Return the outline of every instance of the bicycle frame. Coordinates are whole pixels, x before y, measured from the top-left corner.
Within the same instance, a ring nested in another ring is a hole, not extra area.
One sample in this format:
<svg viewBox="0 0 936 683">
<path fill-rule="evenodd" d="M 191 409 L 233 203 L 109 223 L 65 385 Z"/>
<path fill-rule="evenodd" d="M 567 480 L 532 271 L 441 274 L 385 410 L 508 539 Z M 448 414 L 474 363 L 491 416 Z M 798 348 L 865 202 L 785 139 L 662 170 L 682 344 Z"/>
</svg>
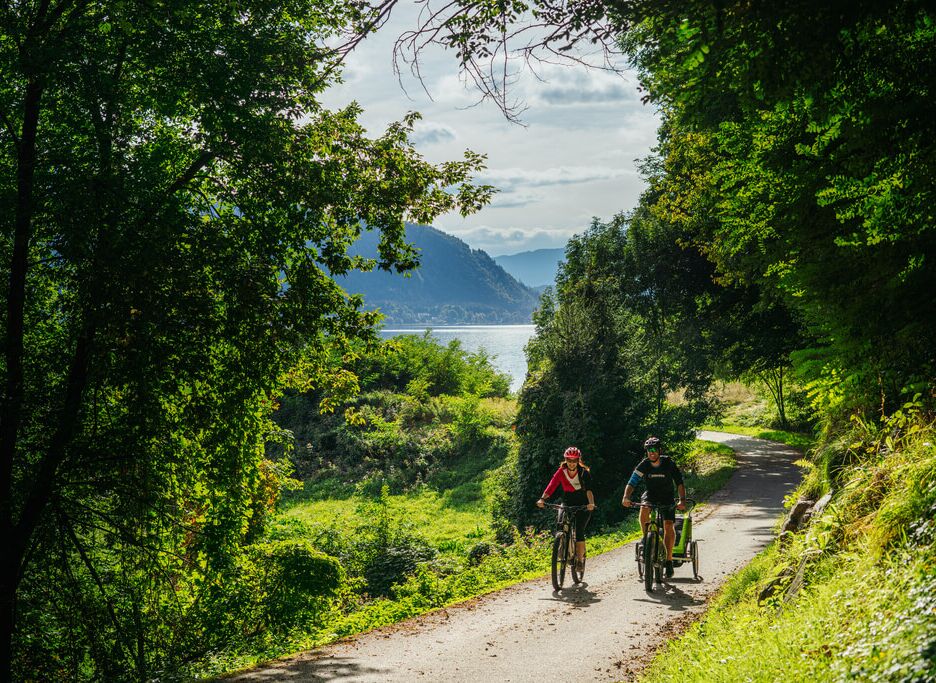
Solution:
<svg viewBox="0 0 936 683">
<path fill-rule="evenodd" d="M 663 571 L 666 559 L 663 510 L 669 508 L 675 507 L 675 505 L 661 505 L 645 503 L 638 503 L 633 507 L 645 507 L 651 510 L 651 516 L 644 531 L 641 549 L 642 557 L 638 558 L 638 569 L 641 573 L 647 591 L 652 593 L 654 580 L 658 583 L 663 583 Z"/>
<path fill-rule="evenodd" d="M 648 508 L 651 512 L 641 543 L 637 545 L 637 560 L 639 577 L 644 580 L 646 590 L 652 593 L 654 580 L 658 583 L 662 583 L 666 559 L 665 534 L 664 536 L 665 522 L 663 516 L 664 510 L 675 508 L 675 504 L 662 505 L 640 502 L 632 506 L 638 508 L 643 507 Z M 696 542 L 690 541 L 690 557 L 683 558 L 679 561 L 693 561 L 693 575 L 698 581 L 698 552 Z M 687 498 L 687 514 L 695 505 L 695 501 Z"/>
<path fill-rule="evenodd" d="M 572 567 L 572 576 L 574 583 L 579 583 L 582 579 L 584 568 L 576 567 L 575 561 L 576 531 L 575 519 L 577 514 L 589 506 L 567 506 L 563 504 L 553 504 L 547 503 L 546 506 L 557 510 L 556 530 L 554 536 L 552 554 L 552 583 L 555 591 L 561 590 L 564 583 L 566 567 L 571 563 Z"/>
</svg>

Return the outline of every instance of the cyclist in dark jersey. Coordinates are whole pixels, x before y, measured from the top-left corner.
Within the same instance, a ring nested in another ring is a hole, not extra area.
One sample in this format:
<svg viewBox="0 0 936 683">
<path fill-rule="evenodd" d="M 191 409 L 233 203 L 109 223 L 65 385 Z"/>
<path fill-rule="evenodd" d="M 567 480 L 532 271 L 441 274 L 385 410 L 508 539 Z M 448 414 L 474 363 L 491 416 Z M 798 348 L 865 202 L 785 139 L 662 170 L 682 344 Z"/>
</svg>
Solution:
<svg viewBox="0 0 936 683">
<path fill-rule="evenodd" d="M 581 460 L 581 451 L 577 448 L 571 445 L 564 453 L 564 461 L 552 477 L 537 504 L 540 508 L 544 507 L 546 501 L 557 489 L 561 489 L 562 500 L 565 505 L 572 506 L 586 505 L 588 512 L 581 512 L 575 516 L 576 532 L 576 546 L 575 551 L 577 565 L 580 569 L 584 561 L 586 548 L 585 539 L 585 528 L 595 507 L 590 470 Z"/>
<path fill-rule="evenodd" d="M 673 549 L 675 542 L 675 509 L 685 510 L 686 493 L 682 475 L 676 463 L 670 458 L 662 455 L 660 440 L 652 436 L 643 443 L 648 455 L 636 467 L 624 491 L 622 505 L 629 508 L 632 504 L 631 498 L 635 487 L 642 482 L 646 487 L 641 499 L 642 503 L 671 506 L 662 510 L 664 521 L 664 541 L 667 553 L 666 576 L 670 578 L 673 574 Z M 650 509 L 643 506 L 640 510 L 641 527 L 645 533 L 650 516 Z M 678 490 L 679 502 L 674 506 L 674 488 Z"/>
</svg>

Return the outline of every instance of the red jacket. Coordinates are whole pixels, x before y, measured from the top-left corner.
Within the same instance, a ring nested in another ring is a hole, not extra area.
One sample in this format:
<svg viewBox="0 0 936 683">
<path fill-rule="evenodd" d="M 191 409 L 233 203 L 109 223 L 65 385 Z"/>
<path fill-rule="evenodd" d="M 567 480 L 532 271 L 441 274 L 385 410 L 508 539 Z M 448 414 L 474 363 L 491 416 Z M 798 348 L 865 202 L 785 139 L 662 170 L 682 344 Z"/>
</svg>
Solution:
<svg viewBox="0 0 936 683">
<path fill-rule="evenodd" d="M 571 482 L 567 474 L 568 470 L 564 466 L 560 466 L 552 477 L 543 494 L 542 499 L 547 499 L 561 486 L 563 502 L 570 505 L 588 505 L 587 491 L 592 490 L 591 477 L 590 473 L 579 465 L 577 475 Z"/>
</svg>

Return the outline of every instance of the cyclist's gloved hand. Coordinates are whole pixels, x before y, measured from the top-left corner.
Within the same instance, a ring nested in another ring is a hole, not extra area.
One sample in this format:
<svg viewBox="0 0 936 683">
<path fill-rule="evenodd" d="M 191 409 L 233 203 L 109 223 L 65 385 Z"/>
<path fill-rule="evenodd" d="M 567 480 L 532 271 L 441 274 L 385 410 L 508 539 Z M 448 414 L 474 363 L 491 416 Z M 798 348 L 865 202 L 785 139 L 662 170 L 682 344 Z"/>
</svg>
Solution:
<svg viewBox="0 0 936 683">
<path fill-rule="evenodd" d="M 626 498 L 622 499 L 622 506 L 626 508 L 628 508 L 632 506 L 632 501 Z"/>
</svg>

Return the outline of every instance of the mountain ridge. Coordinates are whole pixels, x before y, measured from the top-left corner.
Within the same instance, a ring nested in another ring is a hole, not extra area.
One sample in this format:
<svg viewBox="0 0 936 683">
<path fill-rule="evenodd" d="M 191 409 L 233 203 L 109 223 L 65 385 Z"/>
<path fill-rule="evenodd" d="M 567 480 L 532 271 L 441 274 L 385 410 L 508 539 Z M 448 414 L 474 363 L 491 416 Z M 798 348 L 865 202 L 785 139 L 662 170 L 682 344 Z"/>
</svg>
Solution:
<svg viewBox="0 0 936 683">
<path fill-rule="evenodd" d="M 565 248 L 544 248 L 494 257 L 495 262 L 520 282 L 529 287 L 540 289 L 554 285 L 559 266 L 565 255 Z"/>
<path fill-rule="evenodd" d="M 420 266 L 408 276 L 379 270 L 363 273 L 357 271 L 336 278 L 348 293 L 363 295 L 366 309 L 379 308 L 385 316 L 385 323 L 402 325 L 503 324 L 529 323 L 538 301 L 538 295 L 511 275 L 483 250 L 473 249 L 460 239 L 430 226 L 406 224 L 406 237 L 420 252 Z M 351 249 L 351 253 L 368 257 L 376 257 L 379 232 L 365 231 Z"/>
</svg>

